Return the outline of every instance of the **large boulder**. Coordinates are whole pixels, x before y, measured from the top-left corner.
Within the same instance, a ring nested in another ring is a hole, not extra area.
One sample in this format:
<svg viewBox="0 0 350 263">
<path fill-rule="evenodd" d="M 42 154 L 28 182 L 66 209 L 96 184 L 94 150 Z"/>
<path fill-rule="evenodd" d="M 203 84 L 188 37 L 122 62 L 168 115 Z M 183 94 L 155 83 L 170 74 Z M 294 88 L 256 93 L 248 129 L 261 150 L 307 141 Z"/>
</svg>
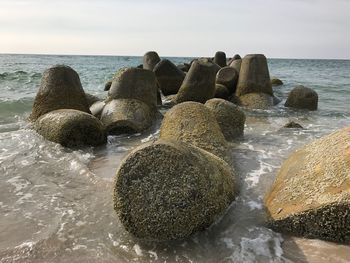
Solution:
<svg viewBox="0 0 350 263">
<path fill-rule="evenodd" d="M 237 71 L 234 68 L 230 67 L 222 67 L 218 72 L 216 76 L 216 83 L 219 84 L 226 86 L 230 93 L 231 94 L 233 94 L 235 92 L 238 79 L 239 75 Z"/>
<path fill-rule="evenodd" d="M 259 54 L 251 54 L 253 55 L 248 55 L 243 58 L 239 75 L 239 78 L 236 91 L 236 96 L 241 96 L 250 93 L 264 93 L 268 94 L 272 96 L 273 94 L 269 71 L 266 56 Z"/>
<path fill-rule="evenodd" d="M 242 59 L 236 59 L 238 60 L 234 60 L 228 65 L 233 68 L 237 71 L 238 75 L 239 74 L 241 69 Z"/>
<path fill-rule="evenodd" d="M 243 135 L 244 131 L 244 126 L 246 118 L 245 114 L 239 107 L 232 103 L 222 99 L 211 99 L 206 102 L 205 105 L 207 107 L 213 112 L 220 127 L 222 132 L 224 135 L 226 140 L 231 141 Z"/>
<path fill-rule="evenodd" d="M 234 199 L 235 193 L 234 173 L 228 164 L 219 158 L 199 148 L 180 142 L 160 140 L 142 145 L 129 154 L 122 162 L 117 172 L 114 190 L 114 208 L 126 230 L 138 238 L 149 240 L 165 241 L 185 238 L 208 227 L 221 216 Z"/>
<path fill-rule="evenodd" d="M 227 143 L 213 112 L 211 111 L 201 103 L 193 102 L 185 102 L 175 106 L 165 114 L 160 130 L 160 138 L 166 140 L 173 140 L 182 141 L 191 144 L 224 158 L 226 155 L 227 147 Z"/>
<path fill-rule="evenodd" d="M 157 53 L 158 52 L 152 51 L 150 51 L 146 53 L 143 58 L 143 69 L 148 70 L 154 71 L 153 70 L 156 64 L 160 62 L 161 59 Z"/>
<path fill-rule="evenodd" d="M 278 174 L 272 187 L 265 197 L 265 204 L 267 209 L 269 222 L 272 227 L 278 231 L 291 233 L 300 236 L 323 239 L 332 241 L 345 242 L 350 243 L 350 127 L 347 127 L 315 141 L 296 151 L 284 162 Z"/>
<path fill-rule="evenodd" d="M 87 145 L 88 146 L 97 146 L 106 143 L 106 135 L 100 121 L 95 117 L 90 114 L 81 111 L 69 109 L 63 109 L 61 110 L 56 110 L 45 114 L 38 118 L 34 124 L 34 129 L 46 139 L 60 144 L 66 147 L 74 147 Z"/>
<path fill-rule="evenodd" d="M 145 103 L 139 100 L 133 99 L 115 99 L 108 102 L 104 107 L 100 118 L 108 134 L 117 135 L 127 133 L 138 133 L 144 131 L 152 126 L 154 120 L 156 116 L 156 111 Z"/>
<path fill-rule="evenodd" d="M 288 95 L 287 101 L 285 102 L 285 106 L 300 109 L 317 110 L 318 102 L 318 95 L 314 90 L 300 85 L 300 86 L 295 87 Z"/>
<path fill-rule="evenodd" d="M 218 64 L 221 67 L 225 67 L 227 65 L 226 56 L 225 52 L 219 51 L 217 51 L 214 58 L 214 63 Z"/>
<path fill-rule="evenodd" d="M 43 74 L 40 86 L 34 101 L 32 112 L 30 116 L 30 120 L 34 121 L 44 114 L 59 109 L 74 109 L 89 113 L 89 106 L 77 72 L 67 66 L 61 65 L 57 65 L 46 70 Z"/>
<path fill-rule="evenodd" d="M 166 96 L 177 93 L 185 77 L 185 73 L 176 67 L 177 66 L 170 61 L 166 59 L 163 59 L 155 66 L 153 71 L 154 71 L 159 87 L 163 94 L 164 95 Z"/>
<path fill-rule="evenodd" d="M 229 98 L 230 94 L 229 90 L 224 85 L 220 84 L 216 84 L 215 87 L 215 93 L 214 97 L 216 98 L 227 99 Z"/>
<path fill-rule="evenodd" d="M 157 107 L 157 87 L 156 78 L 154 72 L 148 70 L 136 68 L 123 68 L 114 76 L 113 80 L 112 85 L 108 93 L 110 99 L 137 99 L 144 102 L 151 107 Z"/>
<path fill-rule="evenodd" d="M 175 99 L 175 103 L 179 103 L 187 101 L 194 101 L 204 103 L 209 99 L 213 98 L 215 93 L 215 86 L 216 68 L 215 64 L 208 61 L 195 60 L 192 64 L 190 69 L 185 78 L 179 90 Z"/>
<path fill-rule="evenodd" d="M 252 109 L 267 109 L 275 105 L 274 99 L 275 98 L 265 93 L 250 93 L 239 97 L 238 100 L 238 104 L 245 107 Z"/>
</svg>

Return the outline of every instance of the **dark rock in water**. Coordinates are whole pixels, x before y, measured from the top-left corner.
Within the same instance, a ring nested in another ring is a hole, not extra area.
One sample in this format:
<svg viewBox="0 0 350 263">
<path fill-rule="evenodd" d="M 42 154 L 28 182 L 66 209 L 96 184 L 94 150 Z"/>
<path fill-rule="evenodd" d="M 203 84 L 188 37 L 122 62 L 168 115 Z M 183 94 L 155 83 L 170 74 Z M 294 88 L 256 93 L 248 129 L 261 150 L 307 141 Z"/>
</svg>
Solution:
<svg viewBox="0 0 350 263">
<path fill-rule="evenodd" d="M 220 84 L 216 84 L 215 87 L 215 94 L 214 96 L 215 98 L 228 99 L 230 94 L 228 89 L 224 85 Z"/>
<path fill-rule="evenodd" d="M 184 80 L 179 90 L 175 99 L 175 103 L 180 103 L 186 101 L 195 101 L 199 102 L 204 103 L 209 99 L 213 98 L 215 94 L 215 86 L 216 68 L 215 64 L 205 61 L 197 60 L 192 63 L 191 67 Z"/>
<path fill-rule="evenodd" d="M 268 215 L 268 221 L 271 227 L 277 231 L 310 238 L 314 238 L 338 242 L 350 243 L 350 149 L 349 145 L 350 131 L 350 126 L 315 141 L 294 152 L 283 164 L 278 174 L 272 187 L 267 194 L 265 198 L 265 204 Z"/>
<path fill-rule="evenodd" d="M 265 56 L 260 54 L 251 54 L 253 55 L 248 55 L 243 58 L 239 75 L 239 78 L 236 91 L 236 96 L 241 96 L 250 93 L 264 93 L 268 94 L 272 96 L 273 94 L 272 88 L 268 66 L 267 61 Z"/>
<path fill-rule="evenodd" d="M 96 96 L 92 95 L 88 93 L 85 93 L 85 94 L 88 104 L 89 107 L 96 102 L 102 100 Z"/>
<path fill-rule="evenodd" d="M 273 98 L 273 97 L 265 93 L 249 93 L 239 97 L 239 104 L 242 106 L 253 109 L 267 109 L 273 106 L 274 105 Z"/>
<path fill-rule="evenodd" d="M 246 118 L 244 112 L 237 106 L 232 103 L 222 99 L 212 99 L 205 102 L 205 106 L 209 108 L 214 114 L 223 134 L 224 134 L 226 140 L 231 141 L 238 137 L 242 136 L 244 131 L 244 126 Z"/>
<path fill-rule="evenodd" d="M 177 68 L 184 72 L 188 72 L 190 68 L 191 65 L 186 63 L 182 64 L 177 65 Z"/>
<path fill-rule="evenodd" d="M 110 99 L 137 99 L 144 102 L 151 107 L 156 108 L 157 104 L 157 87 L 156 78 L 154 72 L 149 70 L 134 68 L 122 68 L 114 77 L 113 82 L 111 88 L 108 93 Z"/>
<path fill-rule="evenodd" d="M 303 129 L 303 127 L 299 124 L 293 121 L 291 121 L 282 127 L 287 128 L 292 128 L 299 129 Z"/>
<path fill-rule="evenodd" d="M 101 116 L 101 121 L 103 124 L 107 133 L 110 134 L 117 135 L 127 133 L 127 134 L 143 132 L 152 126 L 156 116 L 156 111 L 143 102 L 139 100 L 133 99 L 115 99 L 108 102 L 104 107 Z"/>
<path fill-rule="evenodd" d="M 114 208 L 126 230 L 138 238 L 146 240 L 166 241 L 170 240 L 183 239 L 210 226 L 217 218 L 223 214 L 235 197 L 234 173 L 228 164 L 219 158 L 201 149 L 179 141 L 168 141 L 161 140 L 145 144 L 132 151 L 122 162 L 116 174 L 114 193 Z"/>
<path fill-rule="evenodd" d="M 212 112 L 206 107 L 203 104 L 195 102 L 185 102 L 175 106 L 165 114 L 160 130 L 160 138 L 166 140 L 173 140 L 182 141 L 193 145 L 203 149 L 223 158 L 226 154 L 227 147 L 227 143 L 213 112 Z"/>
<path fill-rule="evenodd" d="M 233 61 L 228 65 L 233 68 L 237 71 L 238 75 L 240 72 L 242 60 L 240 59 L 238 59 Z"/>
<path fill-rule="evenodd" d="M 218 72 L 216 76 L 216 83 L 219 84 L 226 86 L 230 93 L 231 94 L 233 94 L 235 92 L 238 79 L 239 76 L 237 71 L 234 68 L 230 67 L 222 67 Z"/>
<path fill-rule="evenodd" d="M 156 64 L 160 62 L 161 59 L 157 53 L 158 52 L 152 51 L 150 51 L 146 53 L 143 58 L 143 69 L 148 70 L 154 71 L 153 70 Z"/>
<path fill-rule="evenodd" d="M 154 71 L 159 87 L 165 96 L 177 93 L 185 77 L 185 73 L 177 68 L 172 62 L 166 59 L 163 59 L 155 66 L 153 71 Z"/>
<path fill-rule="evenodd" d="M 90 114 L 81 111 L 69 109 L 58 110 L 52 111 L 43 115 L 37 119 L 34 125 L 35 130 L 46 139 L 60 144 L 66 147 L 89 146 L 97 146 L 106 143 L 107 138 L 102 125 L 98 119 Z"/>
<path fill-rule="evenodd" d="M 60 109 L 74 109 L 89 113 L 89 106 L 83 89 L 80 80 L 79 75 L 71 68 L 67 66 L 59 65 L 48 69 L 43 74 L 40 87 L 34 101 L 32 112 L 29 118 L 33 121 L 48 112 Z"/>
<path fill-rule="evenodd" d="M 94 116 L 99 119 L 100 119 L 103 109 L 106 103 L 105 101 L 98 101 L 96 102 L 90 106 L 90 110 L 93 116 Z"/>
<path fill-rule="evenodd" d="M 282 100 L 275 96 L 273 96 L 273 105 L 278 105 Z"/>
<path fill-rule="evenodd" d="M 276 78 L 272 78 L 271 81 L 272 86 L 280 86 L 284 84 L 280 79 Z"/>
<path fill-rule="evenodd" d="M 216 52 L 214 59 L 214 63 L 218 64 L 221 67 L 225 67 L 227 65 L 226 62 L 226 54 L 224 52 L 220 51 Z"/>
<path fill-rule="evenodd" d="M 141 64 L 137 66 L 137 68 L 142 69 L 143 69 L 143 64 Z"/>
<path fill-rule="evenodd" d="M 318 102 L 318 95 L 314 90 L 300 85 L 300 86 L 295 87 L 289 94 L 286 102 L 285 105 L 287 107 L 297 108 L 300 109 L 317 110 Z"/>
<path fill-rule="evenodd" d="M 109 91 L 112 84 L 112 81 L 109 81 L 105 84 L 104 91 Z"/>
</svg>

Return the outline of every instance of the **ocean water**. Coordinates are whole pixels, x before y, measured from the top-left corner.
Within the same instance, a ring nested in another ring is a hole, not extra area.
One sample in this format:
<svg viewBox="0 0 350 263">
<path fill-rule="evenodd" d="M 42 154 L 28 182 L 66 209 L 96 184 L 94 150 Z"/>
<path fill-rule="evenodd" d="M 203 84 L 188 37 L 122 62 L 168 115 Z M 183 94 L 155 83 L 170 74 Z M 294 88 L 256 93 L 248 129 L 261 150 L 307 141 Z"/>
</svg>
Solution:
<svg viewBox="0 0 350 263">
<path fill-rule="evenodd" d="M 112 196 L 113 178 L 119 164 L 128 151 L 140 144 L 158 136 L 159 124 L 147 133 L 128 136 L 109 137 L 107 146 L 71 150 L 45 140 L 30 129 L 27 121 L 43 70 L 58 63 L 69 65 L 79 73 L 85 91 L 105 98 L 104 85 L 118 68 L 125 66 L 135 66 L 141 63 L 142 57 L 64 56 L 13 55 L 0 55 L 0 262 L 219 262 L 350 262 L 350 247 L 318 240 L 310 240 L 283 235 L 266 228 L 263 197 L 271 185 L 282 162 L 297 148 L 336 129 L 350 125 L 350 61 L 340 60 L 305 60 L 269 59 L 270 74 L 284 80 L 284 86 L 274 88 L 276 96 L 282 99 L 281 104 L 269 110 L 246 110 L 247 119 L 244 138 L 234 144 L 232 152 L 239 177 L 240 195 L 220 221 L 208 229 L 185 240 L 164 244 L 146 243 L 133 239 L 122 227 L 113 209 Z M 289 91 L 299 83 L 317 90 L 319 96 L 319 110 L 314 112 L 287 109 L 282 106 Z M 306 127 L 302 130 L 281 129 L 291 119 Z M 191 58 L 170 58 L 174 63 L 189 62 Z"/>
</svg>

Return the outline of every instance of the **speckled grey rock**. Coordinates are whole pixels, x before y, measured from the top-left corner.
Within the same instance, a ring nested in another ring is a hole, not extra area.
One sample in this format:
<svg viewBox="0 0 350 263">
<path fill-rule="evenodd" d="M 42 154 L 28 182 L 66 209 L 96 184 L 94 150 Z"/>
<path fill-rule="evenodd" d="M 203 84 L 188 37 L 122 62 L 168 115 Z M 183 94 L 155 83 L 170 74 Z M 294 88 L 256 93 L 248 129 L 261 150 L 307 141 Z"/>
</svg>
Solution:
<svg viewBox="0 0 350 263">
<path fill-rule="evenodd" d="M 216 83 L 219 84 L 226 86 L 230 93 L 231 94 L 233 94 L 235 92 L 239 75 L 238 74 L 238 73 L 234 68 L 230 67 L 222 67 L 218 72 L 216 76 Z"/>
<path fill-rule="evenodd" d="M 219 51 L 217 51 L 214 58 L 214 63 L 218 64 L 221 67 L 225 67 L 227 65 L 226 62 L 226 56 L 225 52 Z"/>
<path fill-rule="evenodd" d="M 178 92 L 174 102 L 179 103 L 187 101 L 194 101 L 204 103 L 209 99 L 213 98 L 215 93 L 215 88 L 216 66 L 212 63 L 207 61 L 195 60 L 192 64 L 190 69 L 185 78 Z"/>
<path fill-rule="evenodd" d="M 350 171 L 350 126 L 315 141 L 296 151 L 284 162 L 272 187 L 268 192 L 265 198 L 265 203 L 267 210 L 269 223 L 274 229 L 280 232 L 287 232 L 295 235 L 326 240 L 350 243 Z"/>
<path fill-rule="evenodd" d="M 178 91 L 185 77 L 185 73 L 177 68 L 175 64 L 174 64 L 170 61 L 166 59 L 163 59 L 155 66 L 153 71 L 154 71 L 159 87 L 163 94 L 163 95 L 167 96 L 173 94 L 177 94 Z"/>
<path fill-rule="evenodd" d="M 160 138 L 167 140 L 174 140 L 186 142 L 210 152 L 222 158 L 226 158 L 227 149 L 228 145 L 213 112 L 211 111 L 201 103 L 193 102 L 185 102 L 175 106 L 165 114 L 160 130 Z"/>
<path fill-rule="evenodd" d="M 272 96 L 273 94 L 272 88 L 268 66 L 267 61 L 265 56 L 260 54 L 251 54 L 253 55 L 248 55 L 243 58 L 239 75 L 239 78 L 236 91 L 236 96 L 241 96 L 250 93 L 264 93 L 268 94 Z"/>
<path fill-rule="evenodd" d="M 115 76 L 114 76 L 112 85 L 108 93 L 110 99 L 137 99 L 144 102 L 151 107 L 157 107 L 157 86 L 156 79 L 155 75 L 153 71 L 143 69 L 135 68 L 124 68 L 119 70 Z"/>
<path fill-rule="evenodd" d="M 288 95 L 287 101 L 285 102 L 285 106 L 288 107 L 296 108 L 300 109 L 317 110 L 318 104 L 318 94 L 313 90 L 309 88 L 300 85 L 300 86 L 295 87 Z"/>
<path fill-rule="evenodd" d="M 213 155 L 196 147 L 180 142 L 160 140 L 142 145 L 129 154 L 122 162 L 117 172 L 114 191 L 114 208 L 126 230 L 138 238 L 147 240 L 166 241 L 186 238 L 192 234 L 208 227 L 223 214 L 235 197 L 234 173 L 227 163 Z"/>
<path fill-rule="evenodd" d="M 104 107 L 100 119 L 104 126 L 107 133 L 115 135 L 127 133 L 128 134 L 143 132 L 144 131 L 151 127 L 156 117 L 156 111 L 143 102 L 138 100 L 132 99 L 116 99 L 108 102 Z"/>
<path fill-rule="evenodd" d="M 34 121 L 44 114 L 54 110 L 63 109 L 74 109 L 89 113 L 89 106 L 83 89 L 80 80 L 79 75 L 71 68 L 67 66 L 59 65 L 47 69 L 43 74 L 41 81 L 40 87 L 36 95 L 33 106 L 32 112 L 29 120 Z"/>
<path fill-rule="evenodd" d="M 223 134 L 224 134 L 226 140 L 231 141 L 243 135 L 244 131 L 244 126 L 246 118 L 245 114 L 239 107 L 232 103 L 222 99 L 213 99 L 206 101 L 205 106 L 209 108 L 214 114 Z"/>
<path fill-rule="evenodd" d="M 215 87 L 215 93 L 214 97 L 217 98 L 228 99 L 230 95 L 230 94 L 228 90 L 225 85 L 220 84 L 216 84 Z"/>
<path fill-rule="evenodd" d="M 149 70 L 153 71 L 154 68 L 157 63 L 159 63 L 161 59 L 157 53 L 158 52 L 152 51 L 150 51 L 146 53 L 143 58 L 143 69 Z"/>
<path fill-rule="evenodd" d="M 97 146 L 106 143 L 106 135 L 100 121 L 95 117 L 90 114 L 81 111 L 69 109 L 63 109 L 61 110 L 56 110 L 45 114 L 38 118 L 34 124 L 34 129 L 46 139 L 60 144 L 66 147 L 89 146 Z"/>
<path fill-rule="evenodd" d="M 274 98 L 271 96 L 265 93 L 250 93 L 239 97 L 239 105 L 252 109 L 267 109 L 273 106 L 274 104 Z"/>
</svg>

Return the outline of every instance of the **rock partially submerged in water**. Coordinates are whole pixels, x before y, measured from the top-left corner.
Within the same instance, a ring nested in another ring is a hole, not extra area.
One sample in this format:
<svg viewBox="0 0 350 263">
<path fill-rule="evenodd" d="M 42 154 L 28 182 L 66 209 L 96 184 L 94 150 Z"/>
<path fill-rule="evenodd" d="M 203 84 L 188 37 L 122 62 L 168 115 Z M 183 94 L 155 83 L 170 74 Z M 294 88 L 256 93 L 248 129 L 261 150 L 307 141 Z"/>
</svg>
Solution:
<svg viewBox="0 0 350 263">
<path fill-rule="evenodd" d="M 156 117 L 156 113 L 155 109 L 150 107 L 145 103 L 139 100 L 135 99 L 115 99 L 110 101 L 104 106 L 100 119 L 103 124 L 105 129 L 108 134 L 116 135 L 128 133 L 137 133 L 142 132 L 146 130 L 151 127 Z"/>
<path fill-rule="evenodd" d="M 90 114 L 88 102 L 81 84 L 79 76 L 76 71 L 67 66 L 59 65 L 47 69 L 43 74 L 40 86 L 34 101 L 32 112 L 30 116 L 30 120 L 34 121 L 44 114 L 59 109 L 73 109 L 82 111 Z"/>
<path fill-rule="evenodd" d="M 289 157 L 283 164 L 271 189 L 267 194 L 265 199 L 265 203 L 268 213 L 271 226 L 278 231 L 286 232 L 310 238 L 316 238 L 333 241 L 350 243 L 350 171 L 350 126 L 315 141 L 298 150 Z"/>
<path fill-rule="evenodd" d="M 108 93 L 110 99 L 137 99 L 145 103 L 151 107 L 156 108 L 157 104 L 157 90 L 156 78 L 154 72 L 148 70 L 136 68 L 124 68 L 120 70 L 114 77 L 112 85 Z"/>
<path fill-rule="evenodd" d="M 179 90 L 175 99 L 175 103 L 179 103 L 187 101 L 194 101 L 204 103 L 209 99 L 213 98 L 215 93 L 215 80 L 217 69 L 217 65 L 211 62 L 203 60 L 195 60 L 192 64 L 190 69 L 185 78 Z"/>
<path fill-rule="evenodd" d="M 239 78 L 236 91 L 236 95 L 240 96 L 251 93 L 265 93 L 272 96 L 273 94 L 269 71 L 267 61 L 265 56 L 261 54 L 252 54 L 246 56 L 243 58 L 239 75 Z"/>
<path fill-rule="evenodd" d="M 101 122 L 95 117 L 90 114 L 81 111 L 69 109 L 61 109 L 63 110 L 58 110 L 47 113 L 38 118 L 34 124 L 34 129 L 46 139 L 60 144 L 66 147 L 89 146 L 97 146 L 106 143 L 106 136 Z"/>
<path fill-rule="evenodd" d="M 246 118 L 244 112 L 237 106 L 232 103 L 222 99 L 213 99 L 206 101 L 205 106 L 209 108 L 214 114 L 223 134 L 224 134 L 226 140 L 231 141 L 243 135 L 244 131 L 244 126 Z"/>
<path fill-rule="evenodd" d="M 288 107 L 296 108 L 300 109 L 317 110 L 318 104 L 318 94 L 313 89 L 305 87 L 301 85 L 296 87 L 289 93 L 286 103 L 285 101 L 285 106 Z"/>
<path fill-rule="evenodd" d="M 157 52 L 153 51 L 150 51 L 146 53 L 143 58 L 143 69 L 144 69 L 148 70 L 153 71 L 153 70 L 157 63 L 159 63 L 161 60 Z"/>
<path fill-rule="evenodd" d="M 159 141 L 145 144 L 137 148 L 124 159 L 117 172 L 114 191 L 114 207 L 125 229 L 138 238 L 149 240 L 165 241 L 185 238 L 210 226 L 227 208 L 234 199 L 235 193 L 234 173 L 228 164 L 216 156 L 196 147 L 181 142 L 159 140 Z"/>
<path fill-rule="evenodd" d="M 267 109 L 273 106 L 274 104 L 274 97 L 265 93 L 250 93 L 239 97 L 238 99 L 239 101 L 239 105 L 252 109 Z"/>
<path fill-rule="evenodd" d="M 166 140 L 171 140 L 182 141 L 198 147 L 224 158 L 228 145 L 213 112 L 203 105 L 203 104 L 195 102 L 185 102 L 175 106 L 165 114 L 160 130 L 160 138 Z"/>
<path fill-rule="evenodd" d="M 238 79 L 239 76 L 237 71 L 234 68 L 230 67 L 222 67 L 218 72 L 216 76 L 216 83 L 224 85 L 229 90 L 230 94 L 233 94 L 235 92 Z"/>
<path fill-rule="evenodd" d="M 170 61 L 166 59 L 163 59 L 155 66 L 153 71 L 154 71 L 159 87 L 163 94 L 164 95 L 166 96 L 177 93 L 185 77 L 185 73 L 179 69 Z"/>
<path fill-rule="evenodd" d="M 225 52 L 221 51 L 217 51 L 214 58 L 214 63 L 215 63 L 221 67 L 226 67 L 227 63 L 226 59 L 226 55 Z"/>
<path fill-rule="evenodd" d="M 274 78 L 271 79 L 271 82 L 272 86 L 280 86 L 284 84 L 280 79 L 274 77 Z"/>
<path fill-rule="evenodd" d="M 303 129 L 303 128 L 300 124 L 293 121 L 291 121 L 289 122 L 283 126 L 283 128 L 287 128 L 298 129 Z"/>
</svg>

